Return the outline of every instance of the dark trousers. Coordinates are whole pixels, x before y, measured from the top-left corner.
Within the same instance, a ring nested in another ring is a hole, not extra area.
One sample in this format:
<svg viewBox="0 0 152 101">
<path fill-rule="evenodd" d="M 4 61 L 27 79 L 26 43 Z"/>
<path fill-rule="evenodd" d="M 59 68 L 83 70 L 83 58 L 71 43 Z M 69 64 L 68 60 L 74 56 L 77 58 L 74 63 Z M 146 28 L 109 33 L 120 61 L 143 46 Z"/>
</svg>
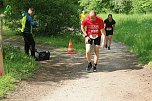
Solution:
<svg viewBox="0 0 152 101">
<path fill-rule="evenodd" d="M 31 50 L 31 56 L 34 57 L 35 57 L 35 42 L 33 37 L 31 33 L 23 33 L 24 41 L 25 42 L 24 49 L 26 54 L 29 55 L 29 50 Z"/>
</svg>

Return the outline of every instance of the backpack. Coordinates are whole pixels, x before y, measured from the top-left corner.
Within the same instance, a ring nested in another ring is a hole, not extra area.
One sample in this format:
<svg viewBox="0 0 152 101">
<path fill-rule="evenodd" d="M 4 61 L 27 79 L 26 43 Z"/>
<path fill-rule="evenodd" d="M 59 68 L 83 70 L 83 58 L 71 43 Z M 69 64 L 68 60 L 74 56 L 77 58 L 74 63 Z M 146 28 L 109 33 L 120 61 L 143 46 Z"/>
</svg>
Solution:
<svg viewBox="0 0 152 101">
<path fill-rule="evenodd" d="M 36 58 L 37 61 L 49 60 L 50 58 L 50 52 L 48 51 L 44 51 L 38 52 L 36 49 L 36 53 L 38 53 L 38 56 Z"/>
</svg>

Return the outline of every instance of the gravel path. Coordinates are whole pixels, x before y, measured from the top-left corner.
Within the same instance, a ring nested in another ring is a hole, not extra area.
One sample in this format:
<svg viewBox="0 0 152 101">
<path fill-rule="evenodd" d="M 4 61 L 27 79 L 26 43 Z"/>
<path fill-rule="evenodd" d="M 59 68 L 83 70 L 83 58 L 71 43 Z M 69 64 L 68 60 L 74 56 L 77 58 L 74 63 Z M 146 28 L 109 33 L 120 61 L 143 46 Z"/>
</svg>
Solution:
<svg viewBox="0 0 152 101">
<path fill-rule="evenodd" d="M 21 82 L 15 92 L 8 94 L 7 98 L 2 101 L 152 101 L 152 69 L 148 68 L 142 66 L 137 64 L 136 58 L 133 54 L 129 53 L 127 47 L 120 43 L 113 42 L 112 47 L 111 45 L 111 50 L 103 49 L 100 50 L 100 57 L 98 67 L 98 71 L 95 73 L 88 73 L 84 70 L 87 65 L 86 60 L 84 56 L 79 56 L 75 54 L 71 55 L 65 53 L 67 52 L 57 49 L 51 49 L 43 47 L 43 49 L 51 51 L 52 57 L 49 61 L 42 61 L 40 70 L 31 78 L 25 81 Z M 42 49 L 42 46 L 36 46 L 38 47 Z"/>
</svg>

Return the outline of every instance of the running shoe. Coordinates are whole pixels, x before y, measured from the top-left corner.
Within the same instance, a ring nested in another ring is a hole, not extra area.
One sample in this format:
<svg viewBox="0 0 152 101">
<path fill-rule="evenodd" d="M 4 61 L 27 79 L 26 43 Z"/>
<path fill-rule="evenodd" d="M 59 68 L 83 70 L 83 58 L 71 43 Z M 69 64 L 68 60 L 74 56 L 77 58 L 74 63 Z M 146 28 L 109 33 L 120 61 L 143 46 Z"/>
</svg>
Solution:
<svg viewBox="0 0 152 101">
<path fill-rule="evenodd" d="M 89 73 L 92 67 L 92 63 L 89 63 L 87 68 L 86 69 Z"/>
<path fill-rule="evenodd" d="M 110 46 L 109 45 L 108 50 L 110 50 Z"/>
<path fill-rule="evenodd" d="M 107 48 L 107 44 L 106 43 L 105 48 Z"/>
<path fill-rule="evenodd" d="M 93 72 L 97 72 L 96 65 L 94 65 L 93 68 Z"/>
</svg>

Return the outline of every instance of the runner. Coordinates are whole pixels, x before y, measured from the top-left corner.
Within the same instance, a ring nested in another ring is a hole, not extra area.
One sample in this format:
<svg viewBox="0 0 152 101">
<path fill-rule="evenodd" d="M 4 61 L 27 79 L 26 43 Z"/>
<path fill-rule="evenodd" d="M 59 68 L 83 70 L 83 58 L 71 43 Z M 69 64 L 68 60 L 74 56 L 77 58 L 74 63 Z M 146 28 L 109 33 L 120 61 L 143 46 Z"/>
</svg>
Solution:
<svg viewBox="0 0 152 101">
<path fill-rule="evenodd" d="M 105 25 L 106 37 L 106 43 L 105 48 L 109 47 L 108 48 L 109 51 L 110 49 L 111 42 L 112 40 L 112 36 L 114 32 L 115 28 L 115 23 L 116 23 L 114 19 L 112 18 L 112 14 L 109 14 L 107 19 L 104 20 Z"/>
<path fill-rule="evenodd" d="M 96 69 L 98 63 L 99 51 L 101 39 L 101 30 L 103 34 L 102 48 L 104 48 L 105 39 L 105 35 L 104 24 L 103 20 L 98 16 L 96 16 L 96 13 L 93 9 L 91 12 L 90 10 L 89 16 L 82 22 L 81 29 L 85 37 L 86 49 L 86 56 L 88 63 L 88 67 L 85 69 L 88 71 L 90 71 L 93 66 L 93 70 L 94 72 L 98 71 Z M 93 43 L 94 42 L 94 63 L 92 66 L 91 57 L 91 46 Z M 85 28 L 86 26 L 86 30 L 85 32 Z"/>
<path fill-rule="evenodd" d="M 86 12 L 83 10 L 80 16 L 81 23 L 84 21 L 87 16 Z"/>
</svg>

